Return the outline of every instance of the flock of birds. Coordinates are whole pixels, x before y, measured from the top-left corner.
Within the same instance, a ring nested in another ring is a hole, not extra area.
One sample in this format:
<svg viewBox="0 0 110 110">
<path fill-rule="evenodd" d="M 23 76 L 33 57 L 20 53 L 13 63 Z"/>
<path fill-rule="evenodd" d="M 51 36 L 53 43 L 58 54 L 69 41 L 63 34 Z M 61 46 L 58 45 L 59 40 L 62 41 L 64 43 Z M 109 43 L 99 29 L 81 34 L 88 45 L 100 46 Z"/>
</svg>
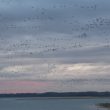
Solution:
<svg viewBox="0 0 110 110">
<path fill-rule="evenodd" d="M 21 32 L 28 33 L 29 30 L 31 33 L 31 34 L 35 33 L 36 35 L 34 36 L 38 36 L 39 31 L 41 31 L 43 27 L 37 23 L 42 19 L 42 22 L 44 22 L 43 20 L 49 21 L 50 24 L 54 22 L 55 22 L 56 18 L 54 18 L 54 14 L 51 14 L 51 16 L 48 12 L 48 9 L 42 7 L 40 8 L 34 5 L 30 6 L 30 10 L 34 13 L 29 16 L 25 15 L 27 16 L 20 17 L 22 18 L 23 25 L 16 24 L 15 22 L 9 22 L 7 21 L 11 18 L 14 20 L 14 16 L 11 17 L 7 15 L 2 13 L 0 15 L 0 31 L 1 29 L 0 38 L 0 50 L 4 51 L 9 53 L 9 51 L 16 54 L 17 50 L 21 52 L 26 52 L 31 55 L 35 52 L 44 54 L 50 52 L 56 52 L 58 51 L 72 49 L 77 48 L 81 48 L 85 45 L 83 41 L 87 40 L 89 42 L 90 33 L 94 33 L 95 31 L 99 31 L 105 35 L 109 35 L 110 22 L 110 18 L 98 17 L 100 18 L 92 18 L 82 25 L 78 19 L 77 21 L 77 15 L 73 13 L 73 14 L 69 17 L 73 19 L 71 21 L 67 21 L 69 20 L 65 18 L 60 22 L 63 22 L 62 27 L 64 24 L 64 26 L 68 25 L 68 27 L 72 36 L 70 37 L 52 37 L 40 38 L 35 37 L 34 40 L 29 39 L 23 40 L 19 40 L 19 42 L 11 43 L 11 36 L 8 43 L 7 36 L 5 40 L 5 34 L 11 31 L 12 33 L 14 32 L 19 34 Z M 79 4 L 70 4 L 61 3 L 63 4 L 58 4 L 50 6 L 51 8 L 52 6 L 52 10 L 65 8 L 66 9 L 71 8 L 75 9 L 74 8 L 81 10 L 87 10 L 92 9 L 92 11 L 97 11 L 98 9 L 98 5 L 94 3 L 92 4 L 83 5 Z M 1 0 L 0 3 L 4 3 L 10 5 L 11 7 L 14 1 L 12 0 L 6 0 L 8 1 Z M 5 21 L 5 25 L 1 23 Z M 27 25 L 29 22 L 33 24 Z M 4 47 L 4 42 L 7 42 L 5 45 Z M 2 33 L 2 30 L 4 32 L 6 33 Z M 35 51 L 34 52 L 32 51 L 31 50 L 31 49 Z M 37 1 L 36 4 L 37 6 Z M 35 43 L 32 42 L 34 41 Z"/>
<path fill-rule="evenodd" d="M 80 16 L 74 13 L 74 9 L 79 12 L 80 11 L 95 11 L 95 13 L 98 9 L 98 5 L 94 3 L 94 4 L 84 5 L 69 3 L 71 4 L 67 4 L 63 3 L 65 4 L 58 4 L 50 6 L 50 9 L 54 10 L 52 14 L 50 14 L 48 9 L 42 7 L 38 8 L 38 7 L 34 5 L 30 5 L 29 9 L 32 10 L 28 13 L 32 12 L 31 15 L 21 15 L 20 16 L 22 22 L 21 26 L 19 23 L 13 22 L 12 21 L 16 20 L 16 14 L 11 16 L 10 16 L 6 13 L 2 13 L 1 9 L 0 12 L 0 56 L 3 52 L 3 56 L 7 55 L 10 59 L 12 55 L 17 55 L 36 56 L 37 58 L 37 54 L 39 56 L 52 53 L 53 54 L 59 52 L 77 49 L 81 49 L 81 48 L 89 46 L 88 44 L 92 45 L 91 42 L 90 38 L 91 36 L 92 38 L 91 33 L 100 33 L 108 37 L 104 39 L 105 45 L 103 46 L 110 47 L 109 37 L 110 33 L 109 34 L 110 24 L 110 20 L 109 16 L 108 18 L 102 16 L 98 17 L 94 17 L 90 19 L 87 19 L 86 23 L 82 24 L 80 20 L 76 18 Z M 68 36 L 62 36 L 58 35 L 54 37 L 55 36 L 44 36 L 39 37 L 39 32 L 43 30 L 44 27 L 38 23 L 40 22 L 44 22 L 43 23 L 47 22 L 47 24 L 52 24 L 57 21 L 56 20 L 54 13 L 57 9 L 63 9 L 67 10 L 70 9 L 68 8 L 73 9 L 73 12 L 68 16 L 73 20 L 70 20 L 66 17 L 62 18 L 61 23 L 62 27 L 68 28 L 70 34 L 69 38 Z M 19 34 L 20 33 L 32 35 L 32 39 L 30 36 L 30 38 L 22 39 L 22 37 L 16 38 L 18 37 L 10 37 L 10 33 L 9 36 L 6 34 L 11 32 L 13 34 L 14 32 Z M 56 64 L 50 63 L 48 63 L 48 73 L 55 72 Z M 16 1 L 14 0 L 0 0 L 0 3 L 5 3 L 6 5 L 13 6 L 12 3 Z M 104 36 L 102 36 L 98 35 L 100 38 Z M 9 20 L 12 19 L 10 23 Z"/>
</svg>

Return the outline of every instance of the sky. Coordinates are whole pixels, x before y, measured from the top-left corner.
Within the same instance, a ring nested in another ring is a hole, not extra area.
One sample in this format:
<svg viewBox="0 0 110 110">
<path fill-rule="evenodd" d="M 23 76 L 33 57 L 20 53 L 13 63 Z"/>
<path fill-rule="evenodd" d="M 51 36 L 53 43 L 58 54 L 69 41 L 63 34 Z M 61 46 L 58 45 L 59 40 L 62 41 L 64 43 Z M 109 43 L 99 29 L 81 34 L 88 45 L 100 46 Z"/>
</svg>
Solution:
<svg viewBox="0 0 110 110">
<path fill-rule="evenodd" d="M 110 91 L 110 43 L 110 16 L 109 12 L 110 8 L 110 0 L 0 0 L 0 93 L 15 93 L 52 92 L 59 92 L 94 91 Z"/>
</svg>

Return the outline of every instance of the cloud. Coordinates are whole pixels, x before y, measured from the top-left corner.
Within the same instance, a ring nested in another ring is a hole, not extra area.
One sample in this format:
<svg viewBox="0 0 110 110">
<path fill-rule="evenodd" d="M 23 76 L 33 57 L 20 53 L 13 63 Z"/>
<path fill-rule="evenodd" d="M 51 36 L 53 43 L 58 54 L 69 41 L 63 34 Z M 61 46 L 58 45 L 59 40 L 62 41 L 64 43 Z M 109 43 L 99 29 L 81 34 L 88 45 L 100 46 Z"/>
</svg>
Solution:
<svg viewBox="0 0 110 110">
<path fill-rule="evenodd" d="M 110 18 L 109 11 L 110 7 L 109 5 L 109 1 L 99 0 L 66 0 L 61 0 L 57 1 L 53 0 L 18 0 L 20 1 L 14 0 L 1 0 L 0 3 L 0 80 L 30 80 L 50 82 L 54 84 L 50 87 L 44 89 L 47 89 L 57 91 L 65 90 L 72 91 L 74 87 L 78 90 L 90 89 L 94 80 L 95 80 L 96 86 L 93 88 L 97 89 L 98 86 L 100 90 L 110 89 L 107 85 L 104 89 L 100 86 L 102 85 L 109 84 L 109 81 L 105 79 L 109 78 L 110 62 L 110 37 L 109 39 L 110 33 L 109 31 L 110 27 Z M 71 83 L 74 85 L 70 87 Z M 74 84 L 71 82 L 77 82 Z M 81 83 L 83 86 L 81 87 Z"/>
<path fill-rule="evenodd" d="M 27 65 L 23 66 L 19 65 L 20 66 L 13 66 L 7 67 L 2 69 L 1 72 L 8 72 L 8 73 L 12 72 L 16 73 L 21 72 L 28 72 L 32 67 L 32 65 L 25 66 Z"/>
<path fill-rule="evenodd" d="M 48 78 L 51 79 L 58 79 L 62 80 L 75 79 L 98 79 L 103 78 L 101 79 L 107 78 L 109 77 L 110 65 L 108 64 L 92 63 L 80 63 L 76 64 L 64 64 L 56 65 L 56 67 L 48 74 Z"/>
<path fill-rule="evenodd" d="M 6 77 L 4 77 L 5 80 L 5 78 L 9 80 L 10 78 L 13 79 L 19 79 L 42 80 L 52 81 L 57 80 L 65 80 L 63 81 L 67 80 L 76 79 L 74 78 L 79 79 L 100 79 L 100 78 L 104 79 L 109 77 L 110 65 L 107 63 L 84 63 L 68 64 L 53 64 L 49 63 L 51 64 L 41 63 L 43 64 L 26 65 L 24 65 L 20 66 L 22 65 L 11 66 L 5 67 L 0 70 L 0 73 L 2 77 L 1 78 L 2 80 L 4 73 Z M 20 77 L 18 77 L 18 76 L 22 76 Z M 15 76 L 16 76 L 17 76 L 16 78 Z"/>
<path fill-rule="evenodd" d="M 42 82 L 30 81 L 26 81 L 20 80 L 22 81 L 14 80 L 10 80 L 12 81 L 6 80 L 2 81 L 0 81 L 0 85 L 1 89 L 0 88 L 0 93 L 22 93 L 20 92 L 25 93 L 31 92 L 32 93 L 43 92 L 42 89 L 49 86 L 51 84 L 44 82 L 46 83 Z"/>
<path fill-rule="evenodd" d="M 62 1 L 57 1 L 55 2 L 54 0 L 45 2 L 45 0 L 41 1 L 34 1 L 36 0 L 28 1 L 25 0 L 21 1 L 11 0 L 13 1 L 4 1 L 6 2 L 1 1 L 1 17 L 0 24 L 1 22 L 0 29 L 2 30 L 1 32 L 1 36 L 8 38 L 13 36 L 14 37 L 25 35 L 36 35 L 39 33 L 47 32 L 52 33 L 52 32 L 57 34 L 58 33 L 73 34 L 71 35 L 77 34 L 83 32 L 85 32 L 89 34 L 89 38 L 92 34 L 93 35 L 92 37 L 96 35 L 96 36 L 100 36 L 104 33 L 105 35 L 104 30 L 108 35 L 109 33 L 109 15 L 108 17 L 109 14 L 107 10 L 109 9 L 108 1 L 107 1 L 103 3 L 103 0 L 102 0 L 99 2 L 92 0 L 94 1 L 85 1 L 81 2 L 81 0 L 76 1 L 71 1 L 71 0 L 67 2 L 66 0 Z M 101 27 L 100 22 L 96 22 L 96 19 L 98 19 L 105 22 L 102 22 L 102 26 Z M 88 27 L 87 26 L 91 27 L 89 29 L 91 30 L 84 30 Z M 95 28 L 94 30 L 92 27 L 92 26 Z M 107 20 L 108 18 L 108 22 Z"/>
</svg>

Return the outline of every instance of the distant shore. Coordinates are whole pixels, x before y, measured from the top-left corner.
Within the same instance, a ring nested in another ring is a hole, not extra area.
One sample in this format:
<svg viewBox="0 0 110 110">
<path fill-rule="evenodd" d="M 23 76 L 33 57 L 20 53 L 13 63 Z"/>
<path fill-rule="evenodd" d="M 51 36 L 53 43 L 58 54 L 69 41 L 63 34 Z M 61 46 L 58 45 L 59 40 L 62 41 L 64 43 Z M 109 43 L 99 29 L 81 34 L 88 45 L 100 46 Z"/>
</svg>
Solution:
<svg viewBox="0 0 110 110">
<path fill-rule="evenodd" d="M 15 98 L 13 97 L 18 98 L 55 98 L 53 99 L 58 98 L 56 99 L 61 98 L 67 98 L 65 99 L 70 98 L 68 99 L 73 98 L 103 98 L 101 97 L 105 98 L 110 97 L 110 92 L 63 92 L 59 93 L 55 92 L 48 92 L 44 93 L 23 93 L 9 94 L 0 94 L 0 98 Z"/>
</svg>

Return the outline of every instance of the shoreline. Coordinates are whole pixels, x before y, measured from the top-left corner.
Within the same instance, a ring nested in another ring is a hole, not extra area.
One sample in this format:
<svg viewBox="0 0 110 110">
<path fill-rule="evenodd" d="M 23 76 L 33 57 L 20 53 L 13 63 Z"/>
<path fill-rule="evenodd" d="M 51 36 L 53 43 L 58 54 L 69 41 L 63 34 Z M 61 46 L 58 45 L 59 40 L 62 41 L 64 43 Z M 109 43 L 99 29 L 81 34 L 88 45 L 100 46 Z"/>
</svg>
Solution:
<svg viewBox="0 0 110 110">
<path fill-rule="evenodd" d="M 54 99 L 109 99 L 110 97 L 4 97 L 0 98 L 1 99 L 10 99 L 23 100 L 41 100 Z"/>
<path fill-rule="evenodd" d="M 100 103 L 96 105 L 100 107 L 103 108 L 110 109 L 110 103 Z"/>
</svg>

